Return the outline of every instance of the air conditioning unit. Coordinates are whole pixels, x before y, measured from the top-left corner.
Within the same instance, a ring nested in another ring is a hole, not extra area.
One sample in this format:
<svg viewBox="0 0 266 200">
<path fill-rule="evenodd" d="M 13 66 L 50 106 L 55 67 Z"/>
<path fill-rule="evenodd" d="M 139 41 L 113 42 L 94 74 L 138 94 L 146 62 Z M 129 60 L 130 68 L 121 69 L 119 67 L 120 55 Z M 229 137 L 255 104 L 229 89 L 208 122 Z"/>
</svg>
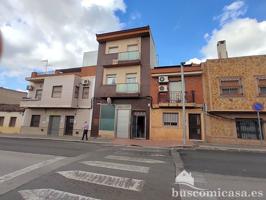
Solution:
<svg viewBox="0 0 266 200">
<path fill-rule="evenodd" d="M 86 86 L 90 85 L 90 80 L 86 79 L 84 80 L 82 80 L 82 85 L 88 85 Z"/>
<path fill-rule="evenodd" d="M 168 76 L 159 76 L 158 79 L 159 83 L 166 83 L 170 80 L 168 80 Z"/>
<path fill-rule="evenodd" d="M 113 65 L 118 64 L 118 59 L 113 59 L 112 62 L 112 64 L 115 64 Z"/>
<path fill-rule="evenodd" d="M 30 91 L 34 90 L 33 89 L 33 86 L 31 85 L 27 85 L 26 89 Z"/>
<path fill-rule="evenodd" d="M 167 92 L 168 90 L 168 86 L 166 85 L 160 85 L 159 88 L 159 92 Z"/>
</svg>

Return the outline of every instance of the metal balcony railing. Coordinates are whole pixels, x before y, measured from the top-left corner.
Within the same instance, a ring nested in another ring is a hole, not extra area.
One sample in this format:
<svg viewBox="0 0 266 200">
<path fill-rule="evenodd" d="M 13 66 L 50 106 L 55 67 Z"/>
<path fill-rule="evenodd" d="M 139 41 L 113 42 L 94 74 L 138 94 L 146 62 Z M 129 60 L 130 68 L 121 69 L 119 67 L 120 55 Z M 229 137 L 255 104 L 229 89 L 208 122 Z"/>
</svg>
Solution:
<svg viewBox="0 0 266 200">
<path fill-rule="evenodd" d="M 23 96 L 22 101 L 40 101 L 41 99 L 41 97 L 32 98 L 28 97 L 24 97 Z"/>
<path fill-rule="evenodd" d="M 158 96 L 159 103 L 181 103 L 182 101 L 182 92 L 180 91 L 171 91 L 167 92 L 159 93 Z M 193 91 L 185 91 L 185 102 L 188 103 L 195 103 L 195 91 L 191 90 Z"/>
<path fill-rule="evenodd" d="M 140 58 L 140 52 L 138 51 L 127 51 L 129 52 L 124 52 L 118 53 L 118 61 L 134 60 L 139 60 Z"/>
<path fill-rule="evenodd" d="M 137 83 L 120 83 L 116 84 L 116 93 L 139 93 L 139 84 Z"/>
</svg>

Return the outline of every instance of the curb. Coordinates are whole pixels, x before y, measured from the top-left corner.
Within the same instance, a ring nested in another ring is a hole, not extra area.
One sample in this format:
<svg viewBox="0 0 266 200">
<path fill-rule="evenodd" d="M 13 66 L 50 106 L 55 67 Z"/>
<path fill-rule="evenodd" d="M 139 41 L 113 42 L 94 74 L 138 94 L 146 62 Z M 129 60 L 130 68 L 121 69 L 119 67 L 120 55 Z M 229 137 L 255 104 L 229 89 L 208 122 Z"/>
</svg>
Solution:
<svg viewBox="0 0 266 200">
<path fill-rule="evenodd" d="M 6 136 L 0 136 L 0 138 L 18 139 L 31 139 L 35 140 L 33 139 L 40 140 L 50 140 L 57 141 L 72 142 L 88 143 L 103 144 L 112 144 L 111 140 L 110 142 L 106 141 L 87 141 L 77 140 L 79 139 L 75 140 L 60 138 L 48 138 L 36 137 L 32 137 L 28 136 L 22 137 Z"/>
<path fill-rule="evenodd" d="M 173 160 L 175 167 L 176 171 L 175 169 L 176 173 L 175 176 L 177 176 L 180 172 L 184 170 L 184 164 L 181 158 L 179 153 L 178 153 L 177 149 L 173 148 L 171 148 L 170 153 L 173 159 Z"/>
<path fill-rule="evenodd" d="M 195 150 L 208 150 L 219 151 L 223 151 L 240 152 L 245 152 L 262 153 L 266 153 L 266 149 L 265 148 L 263 149 L 255 149 L 249 148 L 233 147 L 225 147 L 209 146 L 201 146 L 193 148 Z"/>
</svg>

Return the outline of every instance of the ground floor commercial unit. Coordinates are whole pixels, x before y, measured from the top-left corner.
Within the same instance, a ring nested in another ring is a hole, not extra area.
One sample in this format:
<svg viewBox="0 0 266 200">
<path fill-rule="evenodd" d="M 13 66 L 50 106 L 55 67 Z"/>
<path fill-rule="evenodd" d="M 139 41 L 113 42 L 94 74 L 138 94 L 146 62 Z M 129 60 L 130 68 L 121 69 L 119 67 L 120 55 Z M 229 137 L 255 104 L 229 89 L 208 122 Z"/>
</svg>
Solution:
<svg viewBox="0 0 266 200">
<path fill-rule="evenodd" d="M 265 139 L 266 128 L 265 124 L 266 118 L 266 113 L 264 112 L 260 113 L 261 135 L 259 129 L 259 121 L 256 112 L 223 112 L 210 112 L 206 113 L 206 118 L 205 116 L 206 124 L 206 142 L 210 143 L 233 144 L 253 145 L 257 145 L 261 144 L 261 141 L 264 145 L 266 144 Z"/>
<path fill-rule="evenodd" d="M 155 108 L 151 109 L 151 132 L 150 136 L 151 140 L 169 140 L 176 141 L 181 143 L 183 138 L 183 113 L 182 108 L 174 107 L 172 108 Z M 186 108 L 185 112 L 186 122 L 186 139 L 193 141 L 205 141 L 205 131 L 204 116 L 202 108 Z"/>
<path fill-rule="evenodd" d="M 0 111 L 0 133 L 11 134 L 16 134 L 20 133 L 20 131 L 23 119 L 23 111 Z"/>
<path fill-rule="evenodd" d="M 21 134 L 34 135 L 39 135 L 62 136 L 66 135 L 71 136 L 76 136 L 81 137 L 82 135 L 84 122 L 86 121 L 89 125 L 91 124 L 92 110 L 87 108 L 82 108 L 78 109 L 70 108 L 66 109 L 66 108 L 59 109 L 59 108 L 33 108 L 29 109 L 25 109 L 23 123 L 21 129 Z M 89 130 L 90 132 L 90 125 Z"/>
<path fill-rule="evenodd" d="M 112 138 L 137 139 L 150 139 L 150 108 L 151 102 L 150 98 L 142 98 L 114 98 L 107 100 L 107 98 L 95 98 L 94 100 L 93 115 L 91 136 L 95 137 L 98 136 Z"/>
</svg>

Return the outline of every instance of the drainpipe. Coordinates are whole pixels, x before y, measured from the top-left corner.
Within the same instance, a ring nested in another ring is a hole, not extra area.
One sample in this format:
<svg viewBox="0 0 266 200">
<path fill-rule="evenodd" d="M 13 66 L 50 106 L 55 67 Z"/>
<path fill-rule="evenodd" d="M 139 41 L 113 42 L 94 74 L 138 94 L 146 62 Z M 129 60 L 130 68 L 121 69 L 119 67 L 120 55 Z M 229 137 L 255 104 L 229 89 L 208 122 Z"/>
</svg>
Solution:
<svg viewBox="0 0 266 200">
<path fill-rule="evenodd" d="M 181 63 L 181 76 L 182 92 L 182 125 L 183 141 L 182 139 L 183 145 L 186 145 L 186 118 L 185 103 L 185 88 L 184 73 L 184 64 L 186 63 L 182 62 Z"/>
</svg>

